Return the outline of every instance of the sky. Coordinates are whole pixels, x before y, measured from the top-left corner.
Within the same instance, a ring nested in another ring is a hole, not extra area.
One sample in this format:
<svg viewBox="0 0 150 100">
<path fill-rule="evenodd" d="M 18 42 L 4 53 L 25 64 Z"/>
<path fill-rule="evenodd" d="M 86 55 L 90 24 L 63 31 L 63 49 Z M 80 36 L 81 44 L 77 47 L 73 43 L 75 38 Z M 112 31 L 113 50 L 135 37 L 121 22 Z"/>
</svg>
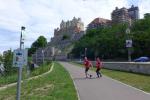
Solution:
<svg viewBox="0 0 150 100">
<path fill-rule="evenodd" d="M 139 7 L 140 11 L 140 18 L 143 18 L 143 14 L 148 13 L 150 13 L 150 0 L 0 0 L 0 53 L 11 48 L 13 50 L 18 48 L 19 46 L 19 40 L 21 28 L 21 26 L 25 26 L 26 28 L 25 43 L 25 48 L 29 48 L 34 41 L 40 36 L 42 35 L 46 37 L 48 42 L 49 42 L 51 37 L 53 37 L 54 32 L 54 28 L 60 27 L 59 26 L 61 21 L 64 20 L 64 21 L 71 20 L 74 16 L 78 18 L 79 17 L 81 18 L 84 23 L 85 28 L 89 22 L 90 23 L 94 18 L 95 18 L 99 17 L 109 19 L 111 19 L 111 13 L 115 8 L 116 7 L 122 8 L 123 7 L 129 8 L 132 4 Z"/>
</svg>

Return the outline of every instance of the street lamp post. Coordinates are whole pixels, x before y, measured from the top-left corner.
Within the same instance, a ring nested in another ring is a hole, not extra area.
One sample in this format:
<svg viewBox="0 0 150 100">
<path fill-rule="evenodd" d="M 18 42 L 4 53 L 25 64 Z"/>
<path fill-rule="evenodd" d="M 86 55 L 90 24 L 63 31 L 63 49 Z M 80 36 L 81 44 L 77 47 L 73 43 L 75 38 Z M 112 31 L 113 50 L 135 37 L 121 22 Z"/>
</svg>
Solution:
<svg viewBox="0 0 150 100">
<path fill-rule="evenodd" d="M 24 66 L 20 66 L 19 68 L 18 66 L 18 76 L 17 89 L 17 95 L 16 100 L 20 100 L 20 97 L 21 85 L 22 71 L 22 67 Z M 24 43 L 22 36 L 23 32 L 25 31 L 25 27 L 23 25 L 21 28 L 20 42 L 20 50 L 22 50 L 22 47 Z"/>
<path fill-rule="evenodd" d="M 85 48 L 85 58 L 87 55 L 87 48 Z"/>
<path fill-rule="evenodd" d="M 44 63 L 44 50 L 42 50 L 42 54 L 43 58 L 42 56 L 43 60 L 42 58 L 43 61 L 43 65 Z"/>
<path fill-rule="evenodd" d="M 80 63 L 81 61 L 81 51 L 80 53 Z"/>
<path fill-rule="evenodd" d="M 35 55 L 35 62 L 37 65 L 37 50 L 36 48 Z"/>
<path fill-rule="evenodd" d="M 131 62 L 131 52 L 132 44 L 132 40 L 130 36 L 130 29 L 128 27 L 126 30 L 127 39 L 126 40 L 126 47 L 128 51 L 128 61 Z"/>
</svg>

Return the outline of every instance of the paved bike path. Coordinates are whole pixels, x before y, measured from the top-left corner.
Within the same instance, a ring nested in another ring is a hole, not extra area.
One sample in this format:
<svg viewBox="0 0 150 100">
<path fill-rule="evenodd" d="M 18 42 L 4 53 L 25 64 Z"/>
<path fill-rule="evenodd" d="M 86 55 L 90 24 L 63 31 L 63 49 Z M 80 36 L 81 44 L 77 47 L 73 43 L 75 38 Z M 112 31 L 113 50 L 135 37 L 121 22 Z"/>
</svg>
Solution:
<svg viewBox="0 0 150 100">
<path fill-rule="evenodd" d="M 147 94 L 143 92 L 128 86 L 120 83 L 105 76 L 104 76 L 101 78 L 96 78 L 96 75 L 94 71 L 89 71 L 89 73 L 93 75 L 93 78 L 91 79 L 86 79 L 84 73 L 84 68 L 81 68 L 76 65 L 71 64 L 66 62 L 60 62 L 60 64 L 64 66 L 69 72 L 73 79 L 75 83 L 75 85 L 79 94 L 79 96 L 80 100 L 150 100 L 150 94 Z"/>
</svg>

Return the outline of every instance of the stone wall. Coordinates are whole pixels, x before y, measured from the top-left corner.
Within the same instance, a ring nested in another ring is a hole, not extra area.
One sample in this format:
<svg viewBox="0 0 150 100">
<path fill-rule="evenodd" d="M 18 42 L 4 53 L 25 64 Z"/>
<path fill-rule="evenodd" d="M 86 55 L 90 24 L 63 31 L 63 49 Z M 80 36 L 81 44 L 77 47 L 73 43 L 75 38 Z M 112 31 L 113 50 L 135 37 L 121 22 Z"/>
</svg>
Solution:
<svg viewBox="0 0 150 100">
<path fill-rule="evenodd" d="M 150 75 L 150 63 L 136 62 L 103 62 L 104 69 L 105 68 L 116 70 L 125 71 L 137 73 L 146 74 Z"/>
<path fill-rule="evenodd" d="M 103 67 L 108 69 L 117 70 L 130 72 L 144 74 L 150 75 L 150 63 L 148 62 L 103 62 Z M 95 62 L 91 62 L 93 63 L 94 66 L 95 64 Z M 77 62 L 80 63 L 84 63 L 82 62 Z"/>
</svg>

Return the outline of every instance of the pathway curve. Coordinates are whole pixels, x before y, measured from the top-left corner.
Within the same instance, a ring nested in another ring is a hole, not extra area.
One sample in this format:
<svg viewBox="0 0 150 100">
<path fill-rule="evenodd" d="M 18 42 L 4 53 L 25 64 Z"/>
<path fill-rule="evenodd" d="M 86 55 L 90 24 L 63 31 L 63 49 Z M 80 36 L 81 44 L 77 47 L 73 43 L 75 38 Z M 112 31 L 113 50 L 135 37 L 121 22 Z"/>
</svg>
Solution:
<svg viewBox="0 0 150 100">
<path fill-rule="evenodd" d="M 61 66 L 62 65 L 68 70 L 72 77 L 75 83 L 76 88 L 79 95 L 80 100 L 150 100 L 150 94 L 147 94 L 137 89 L 135 89 L 126 85 L 120 83 L 105 76 L 104 76 L 101 78 L 96 78 L 96 75 L 94 71 L 89 71 L 93 76 L 93 78 L 91 79 L 86 79 L 84 73 L 84 69 L 75 65 L 65 62 L 60 62 Z"/>
</svg>

